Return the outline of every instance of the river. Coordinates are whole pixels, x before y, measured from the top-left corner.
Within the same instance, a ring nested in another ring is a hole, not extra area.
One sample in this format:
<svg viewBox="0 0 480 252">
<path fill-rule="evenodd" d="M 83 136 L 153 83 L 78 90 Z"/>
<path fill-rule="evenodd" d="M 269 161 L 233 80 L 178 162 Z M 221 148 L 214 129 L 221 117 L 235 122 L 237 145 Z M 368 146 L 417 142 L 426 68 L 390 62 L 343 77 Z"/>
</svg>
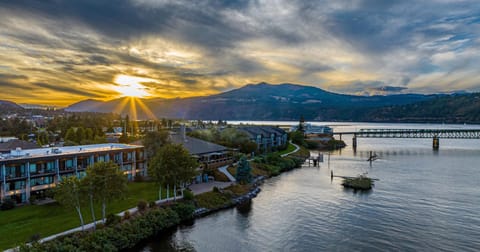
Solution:
<svg viewBox="0 0 480 252">
<path fill-rule="evenodd" d="M 432 139 L 371 139 L 359 138 L 357 153 L 349 146 L 342 150 L 331 153 L 329 163 L 327 154 L 320 167 L 303 167 L 270 179 L 261 186 L 262 191 L 246 209 L 229 209 L 197 220 L 191 225 L 182 226 L 147 243 L 140 251 L 421 251 L 478 251 L 480 247 L 480 140 L 454 140 L 440 139 L 440 151 L 432 151 Z M 337 175 L 352 176 L 367 172 L 369 176 L 378 179 L 373 190 L 368 193 L 359 193 L 343 189 L 339 178 L 330 179 L 331 169 Z M 361 128 L 480 128 L 479 126 L 465 125 L 377 124 L 339 124 L 330 124 L 337 131 L 348 131 Z M 366 161 L 371 150 L 381 157 L 371 165 Z M 351 136 L 343 136 L 347 143 L 351 144 Z"/>
</svg>

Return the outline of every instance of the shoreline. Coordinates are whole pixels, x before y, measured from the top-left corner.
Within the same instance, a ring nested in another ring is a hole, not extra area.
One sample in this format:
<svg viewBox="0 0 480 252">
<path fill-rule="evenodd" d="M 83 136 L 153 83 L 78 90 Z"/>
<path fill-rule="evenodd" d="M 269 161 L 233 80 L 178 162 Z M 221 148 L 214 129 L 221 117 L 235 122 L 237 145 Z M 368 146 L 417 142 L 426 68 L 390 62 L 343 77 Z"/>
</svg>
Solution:
<svg viewBox="0 0 480 252">
<path fill-rule="evenodd" d="M 279 174 L 275 174 L 267 177 L 261 175 L 256 177 L 250 184 L 251 186 L 247 192 L 238 196 L 231 198 L 229 203 L 212 209 L 202 208 L 197 208 L 194 210 L 192 218 L 182 220 L 178 223 L 167 228 L 177 228 L 185 221 L 192 221 L 196 219 L 202 218 L 225 209 L 230 209 L 232 208 L 250 201 L 254 198 L 261 192 L 260 185 L 267 179 L 275 176 Z M 60 233 L 49 236 L 39 240 L 39 244 L 45 243 L 59 239 L 64 239 L 71 236 L 80 233 L 81 227 L 77 227 Z M 169 208 L 167 204 L 176 202 L 181 203 L 183 201 L 174 201 L 170 198 L 157 201 L 157 208 Z M 157 233 L 165 231 L 165 229 L 161 229 L 156 231 L 151 236 L 136 243 L 134 247 L 135 247 L 154 237 Z M 21 246 L 4 250 L 7 251 L 20 251 L 22 247 L 24 248 L 28 246 L 34 251 L 34 247 L 30 247 L 31 243 L 25 243 L 25 246 Z M 116 214 L 118 216 L 123 216 L 123 213 L 127 211 L 133 213 L 138 211 L 137 207 L 134 207 Z M 300 147 L 284 156 L 286 158 L 289 154 L 293 154 L 299 151 Z M 280 174 L 288 171 L 295 169 L 301 168 L 301 165 L 295 168 L 281 171 Z M 302 165 L 308 157 L 302 157 Z M 220 194 L 224 194 L 224 189 L 219 189 Z M 128 250 L 128 248 L 123 248 L 120 250 Z M 177 196 L 177 200 L 182 198 Z M 90 223 L 86 225 L 94 225 Z M 88 232 L 90 231 L 86 230 L 84 231 Z M 310 155 L 309 151 L 308 155 Z"/>
</svg>

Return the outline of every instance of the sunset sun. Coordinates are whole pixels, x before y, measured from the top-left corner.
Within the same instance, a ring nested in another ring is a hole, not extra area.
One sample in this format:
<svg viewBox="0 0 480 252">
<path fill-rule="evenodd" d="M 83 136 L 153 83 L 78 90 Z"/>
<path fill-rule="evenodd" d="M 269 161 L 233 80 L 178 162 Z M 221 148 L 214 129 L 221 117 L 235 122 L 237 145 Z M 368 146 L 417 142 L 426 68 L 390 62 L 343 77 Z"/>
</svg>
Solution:
<svg viewBox="0 0 480 252">
<path fill-rule="evenodd" d="M 155 80 L 147 78 L 139 77 L 124 75 L 119 75 L 115 78 L 114 82 L 119 85 L 114 88 L 114 89 L 123 96 L 136 97 L 141 98 L 152 95 L 147 91 L 147 87 L 146 87 L 141 83 L 152 82 L 156 82 Z"/>
</svg>

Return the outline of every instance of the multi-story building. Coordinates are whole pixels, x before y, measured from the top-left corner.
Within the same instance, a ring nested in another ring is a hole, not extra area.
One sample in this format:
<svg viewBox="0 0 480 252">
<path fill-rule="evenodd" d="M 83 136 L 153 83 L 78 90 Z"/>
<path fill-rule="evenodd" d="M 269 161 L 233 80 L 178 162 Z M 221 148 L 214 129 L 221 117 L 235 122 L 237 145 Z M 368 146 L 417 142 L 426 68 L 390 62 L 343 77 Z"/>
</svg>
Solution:
<svg viewBox="0 0 480 252">
<path fill-rule="evenodd" d="M 25 150 L 18 148 L 7 154 L 0 155 L 0 196 L 1 200 L 8 198 L 14 199 L 19 203 L 28 201 L 31 195 L 40 195 L 60 181 L 63 176 L 77 176 L 80 178 L 85 175 L 87 167 L 97 162 L 104 161 L 112 161 L 118 164 L 123 172 L 127 175 L 130 181 L 137 175 L 146 175 L 146 164 L 144 150 L 144 146 L 121 144 L 96 144 L 92 145 L 75 146 L 52 148 L 41 148 Z"/>
<path fill-rule="evenodd" d="M 246 133 L 250 137 L 251 141 L 254 141 L 257 145 L 258 151 L 263 152 L 268 152 L 275 148 L 277 148 L 286 145 L 288 140 L 288 134 L 282 129 L 277 127 L 271 126 L 242 126 L 237 128 Z"/>
</svg>

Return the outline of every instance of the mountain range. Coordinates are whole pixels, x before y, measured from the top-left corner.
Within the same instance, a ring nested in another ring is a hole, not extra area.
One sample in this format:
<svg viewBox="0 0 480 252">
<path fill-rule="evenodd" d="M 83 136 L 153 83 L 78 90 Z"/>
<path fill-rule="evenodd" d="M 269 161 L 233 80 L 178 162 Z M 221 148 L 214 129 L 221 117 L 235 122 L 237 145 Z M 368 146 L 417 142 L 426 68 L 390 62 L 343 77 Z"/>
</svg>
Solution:
<svg viewBox="0 0 480 252">
<path fill-rule="evenodd" d="M 266 83 L 250 84 L 243 87 L 215 95 L 185 98 L 168 99 L 156 98 L 146 99 L 125 97 L 108 101 L 103 101 L 90 99 L 78 102 L 63 109 L 68 112 L 93 112 L 127 114 L 140 119 L 151 118 L 171 118 L 213 120 L 298 120 L 301 116 L 310 121 L 358 121 L 381 122 L 428 122 L 461 123 L 480 123 L 480 93 L 454 94 L 449 95 L 443 94 L 424 95 L 420 94 L 406 94 L 367 96 L 359 96 L 333 93 L 315 87 L 292 84 L 282 84 L 274 85 Z M 12 108 L 19 105 L 5 101 L 0 103 L 0 108 L 7 106 Z"/>
<path fill-rule="evenodd" d="M 87 100 L 73 104 L 64 110 L 72 112 L 112 112 L 124 114 L 132 114 L 132 104 L 137 106 L 137 117 L 142 118 L 147 117 L 148 113 L 140 108 L 139 103 L 145 104 L 157 118 L 178 118 L 210 120 L 296 120 L 302 115 L 308 120 L 330 120 L 335 118 L 336 110 L 359 108 L 371 108 L 409 104 L 424 101 L 435 97 L 435 95 L 407 94 L 384 96 L 357 96 L 333 93 L 315 87 L 290 84 L 284 84 L 274 85 L 265 83 L 247 85 L 241 88 L 210 96 L 185 98 L 181 99 L 137 99 L 136 103 L 132 98 L 122 98 L 109 101 Z"/>
</svg>

